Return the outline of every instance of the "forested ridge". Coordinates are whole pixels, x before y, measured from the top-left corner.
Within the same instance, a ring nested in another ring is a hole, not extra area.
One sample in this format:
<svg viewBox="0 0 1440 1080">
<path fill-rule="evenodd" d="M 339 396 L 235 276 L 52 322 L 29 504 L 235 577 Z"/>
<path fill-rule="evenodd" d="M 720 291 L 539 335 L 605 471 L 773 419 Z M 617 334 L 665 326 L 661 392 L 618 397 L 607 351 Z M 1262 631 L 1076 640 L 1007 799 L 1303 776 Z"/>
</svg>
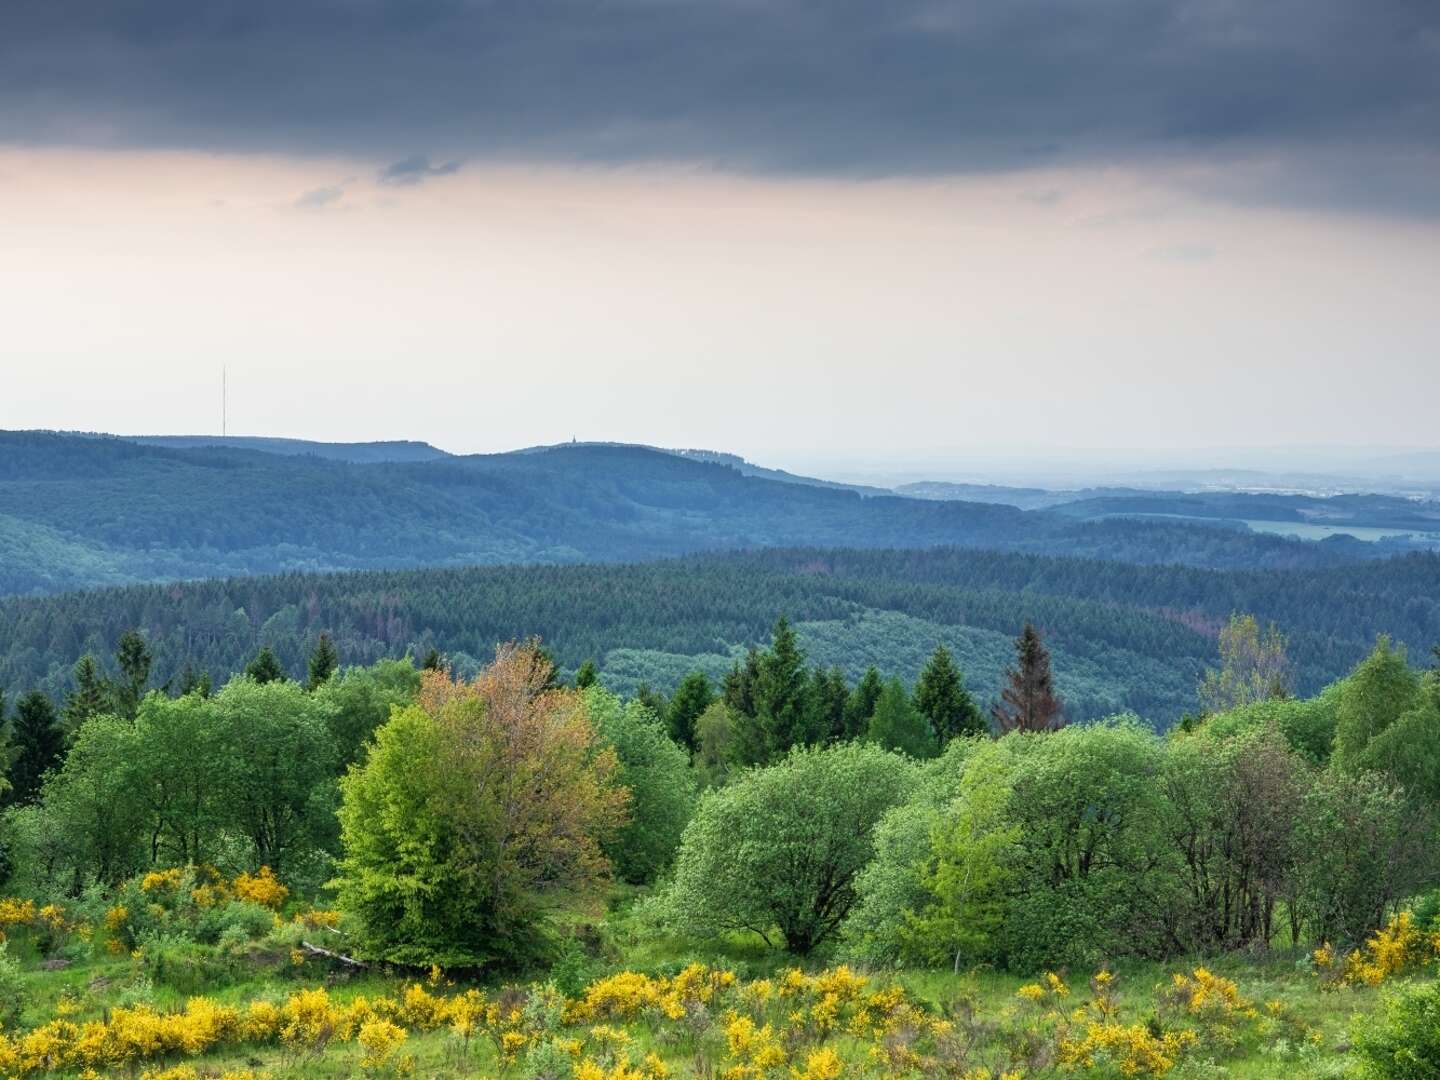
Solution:
<svg viewBox="0 0 1440 1080">
<path fill-rule="evenodd" d="M 746 474 L 733 465 L 634 446 L 566 445 L 516 453 L 363 463 L 224 446 L 154 446 L 115 438 L 0 432 L 0 594 L 30 594 L 93 586 L 235 574 L 479 564 L 634 561 L 701 551 L 803 544 L 918 548 L 940 544 L 1162 564 L 1280 569 L 1338 565 L 1379 555 L 1375 546 L 1344 539 L 1311 544 L 1229 528 L 1121 519 L 1099 522 L 1000 505 L 861 495 L 855 491 Z"/>
<path fill-rule="evenodd" d="M 502 567 L 285 575 L 145 586 L 0 601 L 0 684 L 17 692 L 36 685 L 56 694 L 69 686 L 71 664 L 84 652 L 104 657 L 122 632 L 139 628 L 150 643 L 159 680 L 169 680 L 190 666 L 223 680 L 266 645 L 295 673 L 322 632 L 330 634 L 347 663 L 438 649 L 465 665 L 485 658 L 498 641 L 539 634 L 566 672 L 594 658 L 606 683 L 631 691 L 641 680 L 666 691 L 693 666 L 719 675 L 746 646 L 764 640 L 780 613 L 794 620 L 818 662 L 842 665 L 853 680 L 871 663 L 910 680 L 935 644 L 942 640 L 959 655 L 978 694 L 995 693 L 1010 639 L 1027 619 L 1042 627 L 1056 651 L 1056 669 L 1079 717 L 1130 710 L 1163 725 L 1192 708 L 1198 678 L 1215 649 L 1215 632 L 1233 611 L 1250 611 L 1288 634 L 1298 689 L 1312 693 L 1353 666 L 1382 632 L 1422 653 L 1440 638 L 1440 557 L 1419 554 L 1337 568 L 1276 572 L 1204 570 L 946 548 L 912 551 L 805 548 L 693 556 L 635 564 Z"/>
</svg>

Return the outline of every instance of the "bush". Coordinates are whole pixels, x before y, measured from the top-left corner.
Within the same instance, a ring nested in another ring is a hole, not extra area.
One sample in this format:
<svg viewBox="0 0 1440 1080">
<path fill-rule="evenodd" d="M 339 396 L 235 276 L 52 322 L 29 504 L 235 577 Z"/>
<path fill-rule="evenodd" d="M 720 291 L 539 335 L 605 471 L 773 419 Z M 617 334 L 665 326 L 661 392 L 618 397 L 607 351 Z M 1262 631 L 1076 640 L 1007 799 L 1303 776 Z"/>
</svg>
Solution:
<svg viewBox="0 0 1440 1080">
<path fill-rule="evenodd" d="M 1404 990 L 1386 999 L 1383 1022 L 1366 1021 L 1357 1033 L 1354 1050 L 1368 1075 L 1383 1080 L 1437 1080 L 1440 1076 L 1440 982 L 1433 981 Z"/>
<path fill-rule="evenodd" d="M 856 901 L 855 878 L 874 856 L 873 829 L 887 811 L 903 802 L 913 789 L 918 769 L 910 760 L 872 745 L 844 744 L 822 749 L 796 749 L 781 763 L 746 773 L 729 787 L 708 792 L 685 832 L 665 905 L 674 924 L 704 934 L 747 928 L 770 940 L 776 931 L 787 950 L 804 955 L 833 935 Z"/>
<path fill-rule="evenodd" d="M 8 944 L 0 940 L 0 1027 L 6 1030 L 14 1030 L 20 1017 L 27 997 L 25 982 L 20 963 L 8 954 Z"/>
</svg>

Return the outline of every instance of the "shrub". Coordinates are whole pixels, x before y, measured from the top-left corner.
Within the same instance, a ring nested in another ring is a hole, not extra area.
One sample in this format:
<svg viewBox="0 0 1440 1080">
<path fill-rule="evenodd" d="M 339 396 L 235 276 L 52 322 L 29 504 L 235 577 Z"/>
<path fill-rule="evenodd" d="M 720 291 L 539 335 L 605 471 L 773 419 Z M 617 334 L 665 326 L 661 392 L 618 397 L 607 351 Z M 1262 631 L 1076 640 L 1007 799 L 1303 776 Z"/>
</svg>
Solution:
<svg viewBox="0 0 1440 1080">
<path fill-rule="evenodd" d="M 20 963 L 8 954 L 8 944 L 0 940 L 0 1028 L 13 1029 L 20 1018 L 27 996 L 25 982 Z"/>
<path fill-rule="evenodd" d="M 1431 982 L 1404 989 L 1386 1000 L 1382 1022 L 1367 1020 L 1356 1033 L 1354 1052 L 1363 1064 L 1367 1074 L 1380 1080 L 1437 1080 L 1440 1076 L 1440 982 Z"/>
</svg>

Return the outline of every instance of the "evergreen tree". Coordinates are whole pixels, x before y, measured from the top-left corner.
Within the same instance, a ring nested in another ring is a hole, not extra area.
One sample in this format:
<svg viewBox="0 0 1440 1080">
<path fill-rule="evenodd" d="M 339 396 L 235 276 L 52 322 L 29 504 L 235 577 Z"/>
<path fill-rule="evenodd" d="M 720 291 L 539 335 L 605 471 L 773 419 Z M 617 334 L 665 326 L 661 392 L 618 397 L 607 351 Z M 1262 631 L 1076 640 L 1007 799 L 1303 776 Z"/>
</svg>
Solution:
<svg viewBox="0 0 1440 1080">
<path fill-rule="evenodd" d="M 989 728 L 979 708 L 964 686 L 963 679 L 948 649 L 940 644 L 931 656 L 917 683 L 914 700 L 915 707 L 928 721 L 941 748 L 956 736 L 984 733 Z"/>
<path fill-rule="evenodd" d="M 152 655 L 143 637 L 136 630 L 129 630 L 122 635 L 117 644 L 116 659 L 120 674 L 114 693 L 116 708 L 124 718 L 134 719 L 149 680 L 152 666 Z"/>
<path fill-rule="evenodd" d="M 39 794 L 45 773 L 58 764 L 64 751 L 65 735 L 53 704 L 43 692 L 35 689 L 18 700 L 11 733 L 11 740 L 15 754 L 10 770 L 11 790 L 5 795 L 9 802 L 21 804 L 33 801 Z"/>
<path fill-rule="evenodd" d="M 664 696 L 650 686 L 648 682 L 642 681 L 637 687 L 633 698 L 657 717 L 664 717 L 666 713 L 666 702 Z"/>
<path fill-rule="evenodd" d="M 844 738 L 851 739 L 863 737 L 868 729 L 869 722 L 885 686 L 875 666 L 869 666 L 848 699 L 844 714 Z"/>
<path fill-rule="evenodd" d="M 86 653 L 76 663 L 73 670 L 75 687 L 66 698 L 64 709 L 64 721 L 66 729 L 72 737 L 84 722 L 94 716 L 111 712 L 115 707 L 113 688 L 104 676 L 92 655 Z"/>
<path fill-rule="evenodd" d="M 1016 641 L 1017 667 L 1008 671 L 1008 684 L 1001 693 L 1002 700 L 992 709 L 998 732 L 1020 731 L 1035 732 L 1055 729 L 1063 725 L 1063 704 L 1054 692 L 1049 654 L 1033 624 L 1026 622 L 1020 638 Z"/>
<path fill-rule="evenodd" d="M 307 689 L 314 690 L 327 681 L 339 666 L 339 655 L 329 634 L 322 632 L 308 659 L 307 666 L 308 679 Z"/>
<path fill-rule="evenodd" d="M 587 658 L 576 672 L 574 683 L 576 689 L 585 690 L 598 683 L 598 669 L 594 660 Z"/>
<path fill-rule="evenodd" d="M 670 738 L 691 752 L 695 749 L 695 723 L 716 698 L 711 682 L 704 672 L 696 671 L 689 674 L 682 680 L 669 702 L 665 715 L 666 725 Z"/>
<path fill-rule="evenodd" d="M 760 653 L 753 645 L 748 651 L 743 665 L 737 661 L 725 678 L 723 684 L 723 701 L 732 714 L 753 717 L 758 714 L 756 693 L 760 677 Z"/>
<path fill-rule="evenodd" d="M 428 650 L 422 660 L 420 667 L 425 671 L 446 671 L 445 659 L 438 649 L 432 646 Z"/>
<path fill-rule="evenodd" d="M 245 674 L 259 684 L 264 684 L 274 681 L 286 681 L 287 677 L 272 649 L 266 644 L 246 667 Z"/>
<path fill-rule="evenodd" d="M 198 670 L 188 661 L 181 675 L 179 685 L 179 696 L 183 697 L 192 694 L 197 694 L 204 699 L 210 697 L 212 692 L 212 681 L 209 672 Z"/>
<path fill-rule="evenodd" d="M 916 758 L 933 757 L 936 751 L 935 741 L 926 719 L 912 704 L 909 696 L 898 679 L 893 679 L 883 688 L 868 726 L 867 739 L 889 750 L 899 751 Z"/>
<path fill-rule="evenodd" d="M 817 741 L 840 741 L 846 738 L 846 726 L 845 715 L 850 693 L 843 671 L 837 665 L 827 670 L 818 666 L 811 671 L 808 699 L 811 716 L 807 725 Z"/>
<path fill-rule="evenodd" d="M 769 744 L 769 761 L 785 755 L 792 747 L 812 745 L 820 741 L 821 733 L 811 728 L 812 712 L 809 706 L 809 681 L 804 652 L 800 649 L 797 637 L 787 618 L 781 616 L 773 631 L 771 647 L 762 658 L 759 694 L 759 716 Z"/>
</svg>

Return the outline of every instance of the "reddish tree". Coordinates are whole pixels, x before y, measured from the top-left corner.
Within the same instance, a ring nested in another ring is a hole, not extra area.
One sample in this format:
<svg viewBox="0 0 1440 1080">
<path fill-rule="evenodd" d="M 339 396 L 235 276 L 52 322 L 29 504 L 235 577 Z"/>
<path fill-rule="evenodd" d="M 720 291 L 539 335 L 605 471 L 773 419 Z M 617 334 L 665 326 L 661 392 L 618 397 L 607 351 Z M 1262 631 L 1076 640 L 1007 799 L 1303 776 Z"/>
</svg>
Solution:
<svg viewBox="0 0 1440 1080">
<path fill-rule="evenodd" d="M 1049 654 L 1033 624 L 1027 622 L 1020 638 L 1016 641 L 1017 667 L 1008 672 L 1008 682 L 992 712 L 1000 735 L 1014 731 L 1036 732 L 1056 729 L 1064 724 L 1063 704 L 1054 691 Z"/>
</svg>

